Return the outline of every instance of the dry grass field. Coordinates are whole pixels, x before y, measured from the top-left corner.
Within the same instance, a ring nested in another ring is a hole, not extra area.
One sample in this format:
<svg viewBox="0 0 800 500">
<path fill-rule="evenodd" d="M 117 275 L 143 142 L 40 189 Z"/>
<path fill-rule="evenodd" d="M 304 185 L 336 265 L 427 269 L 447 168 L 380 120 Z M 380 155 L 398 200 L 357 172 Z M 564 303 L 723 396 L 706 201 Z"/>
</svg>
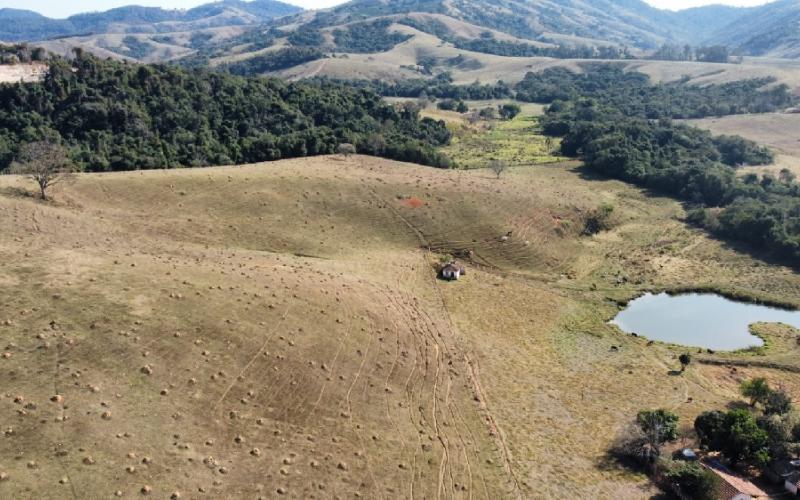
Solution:
<svg viewBox="0 0 800 500">
<path fill-rule="evenodd" d="M 137 497 L 182 498 L 640 498 L 656 493 L 644 477 L 621 470 L 606 460 L 606 449 L 640 408 L 670 407 L 687 419 L 706 409 L 723 407 L 736 393 L 736 380 L 753 372 L 780 379 L 800 398 L 800 374 L 750 362 L 773 359 L 772 351 L 705 357 L 736 360 L 740 366 L 693 364 L 682 377 L 669 376 L 682 349 L 624 335 L 606 323 L 623 301 L 645 290 L 691 285 L 714 287 L 800 304 L 800 279 L 792 270 L 762 262 L 683 224 L 681 205 L 616 182 L 594 178 L 574 163 L 516 167 L 497 180 L 486 170 L 439 170 L 356 155 L 349 159 L 322 157 L 237 167 L 81 175 L 56 189 L 47 204 L 27 194 L 34 188 L 21 177 L 0 177 L 0 497 L 37 499 Z M 585 214 L 603 202 L 614 204 L 615 229 L 594 237 L 581 236 Z M 436 280 L 434 264 L 444 255 L 467 255 L 467 276 L 453 284 Z M 790 331 L 766 332 L 795 350 Z"/>
<path fill-rule="evenodd" d="M 749 167 L 742 169 L 743 172 L 756 171 L 777 174 L 782 168 L 787 168 L 800 175 L 800 119 L 800 113 L 773 113 L 767 114 L 737 115 L 686 121 L 691 125 L 708 130 L 715 134 L 724 135 L 739 135 L 769 147 L 776 155 L 775 164 L 764 167 Z"/>
<path fill-rule="evenodd" d="M 34 63 L 31 64 L 0 65 L 0 83 L 12 83 L 36 81 L 43 77 L 47 70 L 46 66 L 42 64 Z"/>
</svg>

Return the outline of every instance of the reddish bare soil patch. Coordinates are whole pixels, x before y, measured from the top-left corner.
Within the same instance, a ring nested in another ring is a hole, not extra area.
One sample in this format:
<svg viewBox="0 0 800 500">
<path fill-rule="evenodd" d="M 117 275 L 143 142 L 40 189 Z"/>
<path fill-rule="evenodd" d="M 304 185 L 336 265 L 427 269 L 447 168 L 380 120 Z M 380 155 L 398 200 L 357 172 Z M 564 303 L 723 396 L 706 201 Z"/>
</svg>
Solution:
<svg viewBox="0 0 800 500">
<path fill-rule="evenodd" d="M 418 198 L 414 197 L 411 197 L 406 199 L 402 200 L 402 204 L 407 207 L 412 208 L 419 208 L 426 204 L 425 203 L 424 201 Z"/>
</svg>

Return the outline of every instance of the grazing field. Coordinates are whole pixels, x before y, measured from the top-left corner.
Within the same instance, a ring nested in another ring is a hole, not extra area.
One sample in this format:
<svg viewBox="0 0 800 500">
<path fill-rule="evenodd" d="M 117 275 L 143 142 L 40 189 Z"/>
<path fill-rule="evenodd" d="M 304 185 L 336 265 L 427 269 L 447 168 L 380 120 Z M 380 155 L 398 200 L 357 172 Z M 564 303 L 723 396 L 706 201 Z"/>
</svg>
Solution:
<svg viewBox="0 0 800 500">
<path fill-rule="evenodd" d="M 797 399 L 800 375 L 781 366 L 797 362 L 784 355 L 772 364 L 773 352 L 697 356 L 711 361 L 733 359 L 739 366 L 692 364 L 683 376 L 670 376 L 682 349 L 623 334 L 607 323 L 623 301 L 645 290 L 697 286 L 800 304 L 800 279 L 792 270 L 762 262 L 683 224 L 681 205 L 616 182 L 594 178 L 574 162 L 512 168 L 498 180 L 485 170 L 439 170 L 355 155 L 349 159 L 322 157 L 237 167 L 83 175 L 53 191 L 53 201 L 45 203 L 28 195 L 33 186 L 17 176 L 0 177 L 0 420 L 0 496 L 6 498 L 107 498 L 115 495 L 196 498 L 399 498 L 638 498 L 656 493 L 645 478 L 622 470 L 605 457 L 608 446 L 641 408 L 672 407 L 685 419 L 736 398 L 736 381 L 754 372 L 781 379 Z M 582 235 L 586 214 L 603 202 L 614 205 L 614 229 L 592 237 Z M 436 280 L 435 262 L 447 254 L 466 256 L 467 276 L 452 284 Z M 797 331 L 768 332 L 795 350 Z"/>
</svg>

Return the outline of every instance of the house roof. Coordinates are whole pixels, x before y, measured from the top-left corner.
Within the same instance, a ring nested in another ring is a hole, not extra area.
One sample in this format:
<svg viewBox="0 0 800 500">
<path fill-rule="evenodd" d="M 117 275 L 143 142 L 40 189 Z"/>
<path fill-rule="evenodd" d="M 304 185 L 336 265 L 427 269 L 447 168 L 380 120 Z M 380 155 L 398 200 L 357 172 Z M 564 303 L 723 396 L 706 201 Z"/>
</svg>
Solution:
<svg viewBox="0 0 800 500">
<path fill-rule="evenodd" d="M 732 498 L 739 494 L 744 494 L 749 495 L 754 498 L 767 498 L 770 496 L 760 488 L 748 480 L 742 477 L 737 475 L 728 469 L 717 460 L 710 460 L 702 464 L 720 477 L 723 481 L 723 486 L 724 498 Z"/>
</svg>

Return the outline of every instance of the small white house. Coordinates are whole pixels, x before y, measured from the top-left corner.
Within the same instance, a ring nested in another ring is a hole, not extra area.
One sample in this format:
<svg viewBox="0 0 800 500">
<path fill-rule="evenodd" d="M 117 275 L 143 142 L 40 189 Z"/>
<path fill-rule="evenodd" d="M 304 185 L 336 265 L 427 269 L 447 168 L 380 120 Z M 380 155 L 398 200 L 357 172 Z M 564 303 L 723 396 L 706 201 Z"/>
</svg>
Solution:
<svg viewBox="0 0 800 500">
<path fill-rule="evenodd" d="M 451 262 L 441 268 L 440 272 L 440 276 L 444 279 L 449 280 L 458 280 L 461 276 L 465 274 L 465 268 L 461 265 L 455 262 Z"/>
</svg>

